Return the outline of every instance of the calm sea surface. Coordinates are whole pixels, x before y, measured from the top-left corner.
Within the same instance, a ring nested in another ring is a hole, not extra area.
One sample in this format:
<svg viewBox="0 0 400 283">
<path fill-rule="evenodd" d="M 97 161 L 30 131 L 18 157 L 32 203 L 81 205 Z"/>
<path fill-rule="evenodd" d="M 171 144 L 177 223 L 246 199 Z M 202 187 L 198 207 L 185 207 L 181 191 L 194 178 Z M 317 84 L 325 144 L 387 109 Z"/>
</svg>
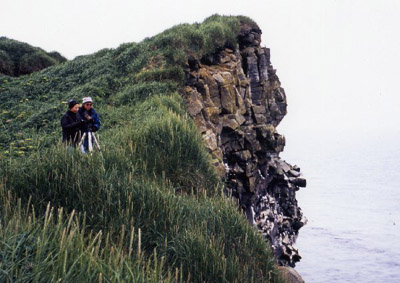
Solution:
<svg viewBox="0 0 400 283">
<path fill-rule="evenodd" d="M 299 204 L 308 220 L 308 224 L 300 230 L 297 245 L 302 256 L 301 262 L 296 265 L 296 269 L 307 283 L 312 282 L 400 282 L 400 136 L 370 136 L 360 138 L 327 138 L 321 137 L 310 139 L 287 137 L 288 143 L 281 157 L 293 165 L 299 165 L 307 181 L 307 188 L 302 189 L 296 194 Z"/>
</svg>

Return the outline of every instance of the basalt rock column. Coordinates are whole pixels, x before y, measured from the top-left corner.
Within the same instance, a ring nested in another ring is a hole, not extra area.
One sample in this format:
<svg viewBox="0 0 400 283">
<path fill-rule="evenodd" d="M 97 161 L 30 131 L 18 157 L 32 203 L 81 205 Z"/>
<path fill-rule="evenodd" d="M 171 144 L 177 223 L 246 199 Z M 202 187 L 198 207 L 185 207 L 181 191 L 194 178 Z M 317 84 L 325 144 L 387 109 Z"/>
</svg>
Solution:
<svg viewBox="0 0 400 283">
<path fill-rule="evenodd" d="M 226 183 L 226 193 L 236 199 L 247 215 L 249 221 L 259 229 L 270 243 L 279 264 L 293 266 L 301 258 L 294 245 L 299 229 L 306 223 L 295 197 L 295 192 L 301 187 L 305 187 L 306 181 L 301 177 L 300 168 L 293 166 L 280 159 L 279 154 L 284 148 L 285 138 L 276 131 L 277 126 L 285 115 L 287 106 L 286 96 L 270 60 L 270 49 L 260 46 L 261 38 L 261 30 L 254 26 L 242 25 L 239 37 L 239 47 L 235 50 L 226 48 L 207 58 L 200 60 L 189 58 L 186 73 L 187 81 L 183 95 L 186 99 L 188 112 L 193 118 L 203 137 L 205 144 L 213 158 L 216 169 Z"/>
</svg>

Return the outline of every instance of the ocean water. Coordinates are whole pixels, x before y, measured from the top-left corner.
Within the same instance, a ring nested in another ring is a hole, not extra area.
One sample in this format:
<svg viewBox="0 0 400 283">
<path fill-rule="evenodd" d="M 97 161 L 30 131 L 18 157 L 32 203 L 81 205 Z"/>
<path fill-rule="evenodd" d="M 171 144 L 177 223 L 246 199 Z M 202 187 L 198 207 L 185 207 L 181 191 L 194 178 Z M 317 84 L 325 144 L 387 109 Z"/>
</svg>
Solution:
<svg viewBox="0 0 400 283">
<path fill-rule="evenodd" d="M 288 143 L 281 157 L 293 165 L 299 165 L 308 185 L 297 193 L 298 202 L 308 220 L 308 224 L 301 229 L 296 244 L 303 259 L 296 265 L 296 269 L 307 283 L 318 282 L 400 282 L 400 135 L 394 136 L 389 134 L 375 135 L 371 134 L 356 138 L 340 135 L 336 137 L 318 137 L 310 138 L 286 136 Z"/>
</svg>

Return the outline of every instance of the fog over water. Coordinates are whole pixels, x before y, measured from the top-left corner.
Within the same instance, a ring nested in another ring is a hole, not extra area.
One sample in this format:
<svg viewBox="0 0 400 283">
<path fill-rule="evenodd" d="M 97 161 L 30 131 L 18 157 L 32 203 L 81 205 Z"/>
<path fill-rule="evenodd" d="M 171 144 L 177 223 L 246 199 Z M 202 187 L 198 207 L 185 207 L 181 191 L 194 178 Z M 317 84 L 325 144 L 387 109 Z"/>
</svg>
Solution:
<svg viewBox="0 0 400 283">
<path fill-rule="evenodd" d="M 0 12 L 0 35 L 32 44 L 48 51 L 56 50 L 70 59 L 80 55 L 89 54 L 104 48 L 114 48 L 125 42 L 137 42 L 177 24 L 198 22 L 215 13 L 226 15 L 245 15 L 255 20 L 263 31 L 263 45 L 271 48 L 271 59 L 287 95 L 289 112 L 278 128 L 278 132 L 286 136 L 287 145 L 282 155 L 289 163 L 300 165 L 309 186 L 298 192 L 298 201 L 310 223 L 300 231 L 298 243 L 303 259 L 297 268 L 308 282 L 400 282 L 399 245 L 395 239 L 400 239 L 400 201 L 398 196 L 400 127 L 400 93 L 398 84 L 400 39 L 398 28 L 400 24 L 400 0 L 377 1 L 373 0 L 303 0 L 260 1 L 250 0 L 197 1 L 189 0 L 140 1 L 120 0 L 39 0 L 35 1 L 17 0 L 3 0 Z"/>
<path fill-rule="evenodd" d="M 297 199 L 309 221 L 307 225 L 301 229 L 297 244 L 303 258 L 296 268 L 307 282 L 400 282 L 400 244 L 398 240 L 400 235 L 400 200 L 398 179 L 400 179 L 400 135 L 382 136 L 366 139 L 362 136 L 358 139 L 337 140 L 333 137 L 324 136 L 317 140 L 310 139 L 305 143 L 293 142 L 288 144 L 282 157 L 302 166 L 302 170 L 308 181 L 308 186 L 298 192 Z"/>
</svg>

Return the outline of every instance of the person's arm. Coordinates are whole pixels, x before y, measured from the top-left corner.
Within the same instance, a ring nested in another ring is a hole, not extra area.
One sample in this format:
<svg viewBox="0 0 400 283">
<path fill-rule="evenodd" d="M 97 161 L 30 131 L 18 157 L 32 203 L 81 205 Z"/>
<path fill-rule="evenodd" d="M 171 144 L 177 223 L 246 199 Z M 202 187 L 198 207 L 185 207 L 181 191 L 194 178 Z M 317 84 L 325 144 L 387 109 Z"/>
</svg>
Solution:
<svg viewBox="0 0 400 283">
<path fill-rule="evenodd" d="M 61 127 L 65 129 L 70 129 L 81 125 L 82 122 L 80 121 L 71 121 L 71 119 L 66 115 L 64 115 L 61 120 Z"/>
<path fill-rule="evenodd" d="M 100 129 L 101 125 L 99 117 L 97 113 L 98 112 L 94 112 L 94 113 L 91 118 L 92 118 L 93 122 L 92 127 L 92 131 L 94 131 L 94 132 Z"/>
</svg>

